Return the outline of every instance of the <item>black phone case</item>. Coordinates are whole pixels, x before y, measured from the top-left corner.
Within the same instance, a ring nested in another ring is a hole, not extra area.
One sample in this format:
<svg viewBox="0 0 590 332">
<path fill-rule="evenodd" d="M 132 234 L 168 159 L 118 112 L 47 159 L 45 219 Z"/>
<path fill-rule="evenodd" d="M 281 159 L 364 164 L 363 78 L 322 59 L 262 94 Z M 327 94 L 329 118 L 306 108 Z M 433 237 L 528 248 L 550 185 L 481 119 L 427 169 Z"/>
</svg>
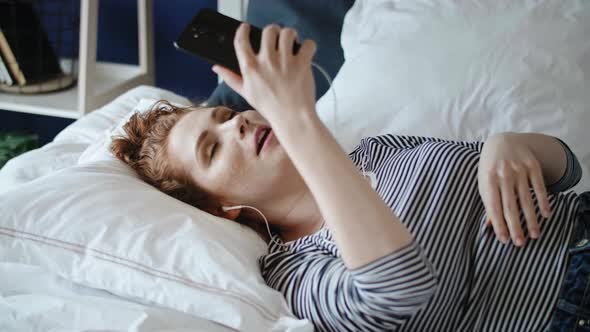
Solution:
<svg viewBox="0 0 590 332">
<path fill-rule="evenodd" d="M 175 47 L 202 58 L 213 64 L 219 64 L 239 74 L 241 74 L 233 42 L 236 30 L 242 22 L 210 9 L 201 9 L 195 16 L 181 34 L 174 44 Z M 258 27 L 251 26 L 250 33 L 250 42 L 255 53 L 259 52 L 262 32 Z M 293 52 L 296 53 L 301 46 L 297 43 L 294 44 Z"/>
</svg>

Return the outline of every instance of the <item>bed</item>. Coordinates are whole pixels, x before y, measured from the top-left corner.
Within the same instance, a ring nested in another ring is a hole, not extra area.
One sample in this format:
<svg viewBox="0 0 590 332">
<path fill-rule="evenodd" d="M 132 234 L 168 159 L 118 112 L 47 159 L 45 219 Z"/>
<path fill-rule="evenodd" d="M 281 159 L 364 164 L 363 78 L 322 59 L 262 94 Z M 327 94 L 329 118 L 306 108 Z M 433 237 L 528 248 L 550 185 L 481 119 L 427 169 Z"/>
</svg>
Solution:
<svg viewBox="0 0 590 332">
<path fill-rule="evenodd" d="M 131 113 L 144 111 L 154 100 L 165 99 L 183 105 L 191 103 L 186 98 L 155 87 L 141 86 L 124 94 L 62 130 L 51 143 L 13 159 L 0 171 L 0 331 L 98 330 L 125 331 L 313 331 L 310 322 L 293 316 L 280 293 L 266 286 L 258 272 L 257 258 L 265 252 L 265 244 L 249 229 L 205 213 L 168 197 L 140 181 L 130 170 L 108 153 L 108 144 Z M 333 67 L 335 96 L 329 91 L 318 89 L 317 113 L 346 152 L 351 150 L 362 137 L 389 133 L 439 137 L 457 140 L 482 140 L 499 131 L 541 132 L 562 138 L 579 157 L 585 176 L 573 190 L 580 192 L 590 190 L 590 52 L 590 2 L 583 0 L 503 0 L 489 1 L 467 0 L 357 0 L 345 13 L 337 42 L 342 48 L 343 62 Z M 228 101 L 233 104 L 241 102 L 221 85 L 209 103 Z M 246 15 L 244 11 L 232 10 L 233 15 Z"/>
</svg>

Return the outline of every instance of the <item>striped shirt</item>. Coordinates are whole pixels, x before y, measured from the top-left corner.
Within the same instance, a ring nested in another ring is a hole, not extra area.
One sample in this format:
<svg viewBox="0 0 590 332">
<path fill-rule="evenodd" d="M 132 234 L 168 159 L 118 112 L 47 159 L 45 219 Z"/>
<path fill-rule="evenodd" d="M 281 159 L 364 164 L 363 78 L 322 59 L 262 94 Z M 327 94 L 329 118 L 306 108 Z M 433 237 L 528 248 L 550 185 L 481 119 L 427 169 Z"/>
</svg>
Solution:
<svg viewBox="0 0 590 332">
<path fill-rule="evenodd" d="M 486 213 L 478 192 L 477 174 L 482 142 L 455 142 L 423 137 L 384 135 L 363 139 L 349 156 L 356 166 L 367 174 L 374 189 L 413 234 L 415 240 L 407 246 L 357 269 L 346 269 L 329 227 L 324 227 L 317 232 L 290 242 L 287 248 L 271 243 L 268 254 L 259 259 L 262 274 L 267 284 L 282 293 L 296 316 L 310 320 L 318 331 L 540 331 L 547 328 L 567 267 L 567 250 L 579 197 L 573 192 L 554 192 L 569 189 L 580 180 L 579 162 L 563 142 L 568 158 L 568 170 L 556 188 L 549 187 L 549 199 L 553 214 L 550 219 L 543 218 L 533 196 L 541 231 L 540 239 L 532 240 L 528 237 L 526 223 L 521 212 L 521 225 L 528 243 L 523 247 L 499 243 L 492 228 L 485 227 Z M 275 234 L 274 239 L 281 243 L 281 239 Z"/>
</svg>

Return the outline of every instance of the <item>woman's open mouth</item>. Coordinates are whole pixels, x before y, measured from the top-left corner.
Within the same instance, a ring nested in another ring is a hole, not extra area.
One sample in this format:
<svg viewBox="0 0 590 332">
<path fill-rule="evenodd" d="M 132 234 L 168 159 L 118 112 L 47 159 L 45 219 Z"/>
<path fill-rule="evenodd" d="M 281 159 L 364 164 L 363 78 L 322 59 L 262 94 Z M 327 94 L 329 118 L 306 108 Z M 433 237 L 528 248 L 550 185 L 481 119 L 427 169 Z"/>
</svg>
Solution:
<svg viewBox="0 0 590 332">
<path fill-rule="evenodd" d="M 272 129 L 270 128 L 264 128 L 258 138 L 257 155 L 259 155 L 262 151 L 268 144 L 272 137 Z"/>
</svg>

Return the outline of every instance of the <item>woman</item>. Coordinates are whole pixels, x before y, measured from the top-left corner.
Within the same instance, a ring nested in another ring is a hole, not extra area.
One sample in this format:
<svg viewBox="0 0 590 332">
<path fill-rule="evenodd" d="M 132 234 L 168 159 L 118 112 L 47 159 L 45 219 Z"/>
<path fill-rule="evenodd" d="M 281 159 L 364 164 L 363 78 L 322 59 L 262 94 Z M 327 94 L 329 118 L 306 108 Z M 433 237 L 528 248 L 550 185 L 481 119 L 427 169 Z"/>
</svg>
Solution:
<svg viewBox="0 0 590 332">
<path fill-rule="evenodd" d="M 576 282 L 588 268 L 580 269 L 573 265 L 587 260 L 585 251 L 570 257 L 567 251 L 571 241 L 581 241 L 589 225 L 587 194 L 559 193 L 576 185 L 581 175 L 579 164 L 565 143 L 547 135 L 506 133 L 493 136 L 484 143 L 451 142 L 430 138 L 385 135 L 363 139 L 353 152 L 347 156 L 316 116 L 311 62 L 316 45 L 307 39 L 297 54 L 290 52 L 297 32 L 272 25 L 263 30 L 261 50 L 255 55 L 248 40 L 248 25 L 239 27 L 234 42 L 243 77 L 216 65 L 212 69 L 259 111 L 236 113 L 225 107 L 180 109 L 168 104 L 159 104 L 145 116 L 135 115 L 125 127 L 128 136 L 113 141 L 112 151 L 135 169 L 148 182 L 171 195 L 207 211 L 263 230 L 268 220 L 274 231 L 268 254 L 260 259 L 263 276 L 270 286 L 282 292 L 296 315 L 311 320 L 320 331 L 443 331 L 476 330 L 533 331 L 547 329 L 553 316 L 552 328 L 585 325 L 585 320 L 564 310 L 554 310 L 558 301 L 581 301 Z M 371 176 L 363 179 L 358 169 Z"/>
</svg>

